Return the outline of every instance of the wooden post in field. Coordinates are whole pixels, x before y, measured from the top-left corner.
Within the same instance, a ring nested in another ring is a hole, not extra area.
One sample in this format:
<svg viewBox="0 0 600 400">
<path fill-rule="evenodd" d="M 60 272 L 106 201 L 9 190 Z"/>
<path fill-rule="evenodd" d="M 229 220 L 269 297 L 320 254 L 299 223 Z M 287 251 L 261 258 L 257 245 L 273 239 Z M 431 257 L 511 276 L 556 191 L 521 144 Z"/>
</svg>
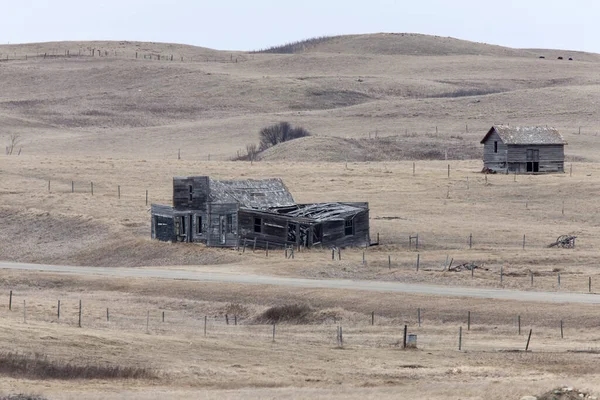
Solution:
<svg viewBox="0 0 600 400">
<path fill-rule="evenodd" d="M 503 283 L 503 266 L 501 266 L 500 275 L 500 282 L 502 286 Z"/>
<path fill-rule="evenodd" d="M 517 319 L 518 325 L 518 335 L 521 335 L 521 318 L 519 314 Z"/>
<path fill-rule="evenodd" d="M 523 238 L 522 247 L 524 251 L 525 248 L 526 240 L 526 236 L 524 233 Z"/>
<path fill-rule="evenodd" d="M 459 333 L 458 350 L 461 351 L 462 349 L 462 327 L 463 326 L 459 327 Z"/>
<path fill-rule="evenodd" d="M 391 255 L 388 255 L 388 267 L 391 271 Z"/>
<path fill-rule="evenodd" d="M 406 349 L 407 339 L 407 326 L 405 323 L 404 327 L 403 336 L 403 349 Z"/>
<path fill-rule="evenodd" d="M 532 329 L 531 328 L 528 336 L 525 352 L 526 351 L 527 353 L 529 346 L 532 333 Z"/>
<path fill-rule="evenodd" d="M 24 323 L 26 323 L 26 300 L 23 300 L 23 313 Z"/>
<path fill-rule="evenodd" d="M 448 178 L 450 178 L 450 165 L 449 163 L 447 169 L 448 167 Z"/>
<path fill-rule="evenodd" d="M 204 335 L 206 338 L 207 334 L 207 316 L 205 316 L 204 319 Z"/>
<path fill-rule="evenodd" d="M 333 261 L 334 259 L 335 261 L 335 250 L 336 249 L 332 248 L 332 257 L 331 255 Z"/>
<path fill-rule="evenodd" d="M 468 329 L 470 332 L 471 320 L 471 313 L 472 312 L 468 311 L 468 319 L 467 323 L 468 325 Z"/>
<path fill-rule="evenodd" d="M 110 320 L 109 308 L 107 306 L 106 313 L 106 321 L 109 322 Z"/>
<path fill-rule="evenodd" d="M 534 278 L 533 277 L 533 271 L 530 271 L 530 276 L 531 284 L 532 288 L 534 283 L 533 282 Z"/>
<path fill-rule="evenodd" d="M 243 246 L 242 253 L 245 253 L 246 245 L 246 238 L 244 238 L 243 242 Z"/>
<path fill-rule="evenodd" d="M 72 193 L 74 193 L 74 181 L 72 181 Z"/>
<path fill-rule="evenodd" d="M 591 293 L 592 291 L 592 282 L 591 275 L 588 279 L 588 292 Z"/>
<path fill-rule="evenodd" d="M 416 265 L 416 269 L 417 273 L 419 271 L 420 261 L 420 255 L 418 252 L 417 257 Z"/>
<path fill-rule="evenodd" d="M 557 280 L 558 288 L 559 290 L 561 285 L 560 278 L 560 273 L 557 274 Z"/>
<path fill-rule="evenodd" d="M 62 301 L 58 300 L 57 307 L 57 320 L 60 321 L 60 314 L 61 302 Z"/>
<path fill-rule="evenodd" d="M 118 185 L 118 199 L 120 199 L 121 195 L 120 185 Z"/>
<path fill-rule="evenodd" d="M 365 265 L 366 264 L 365 253 L 363 250 L 362 255 L 362 265 Z"/>
<path fill-rule="evenodd" d="M 277 323 L 273 322 L 272 333 L 272 341 L 275 342 L 276 328 L 276 324 Z"/>
<path fill-rule="evenodd" d="M 12 290 L 10 290 L 9 297 L 9 311 L 12 311 L 12 300 L 13 294 Z"/>
<path fill-rule="evenodd" d="M 419 307 L 417 311 L 418 327 L 421 327 L 421 310 Z"/>
<path fill-rule="evenodd" d="M 562 339 L 564 338 L 563 329 L 563 320 L 560 320 L 560 324 L 561 338 Z"/>
<path fill-rule="evenodd" d="M 374 311 L 372 311 L 371 316 L 371 324 L 373 327 L 374 323 Z"/>
<path fill-rule="evenodd" d="M 413 176 L 415 176 L 415 162 L 413 162 Z"/>
<path fill-rule="evenodd" d="M 266 245 L 266 257 L 268 257 L 269 248 L 269 244 L 267 240 Z"/>
<path fill-rule="evenodd" d="M 48 192 L 52 191 L 51 190 L 51 180 L 48 180 Z"/>
<path fill-rule="evenodd" d="M 79 304 L 79 310 L 78 327 L 81 328 L 82 326 L 82 302 L 80 299 Z"/>
<path fill-rule="evenodd" d="M 162 323 L 166 322 L 165 321 L 165 311 L 162 311 Z"/>
<path fill-rule="evenodd" d="M 469 236 L 469 249 L 472 249 L 472 232 Z"/>
<path fill-rule="evenodd" d="M 90 183 L 91 189 L 91 194 L 93 197 L 93 182 Z"/>
<path fill-rule="evenodd" d="M 229 321 L 228 314 L 225 314 L 226 325 L 229 325 Z"/>
<path fill-rule="evenodd" d="M 146 188 L 145 195 L 145 204 L 147 207 L 148 203 L 148 191 Z"/>
<path fill-rule="evenodd" d="M 148 335 L 149 331 L 149 309 L 147 312 L 147 321 L 146 332 Z"/>
</svg>

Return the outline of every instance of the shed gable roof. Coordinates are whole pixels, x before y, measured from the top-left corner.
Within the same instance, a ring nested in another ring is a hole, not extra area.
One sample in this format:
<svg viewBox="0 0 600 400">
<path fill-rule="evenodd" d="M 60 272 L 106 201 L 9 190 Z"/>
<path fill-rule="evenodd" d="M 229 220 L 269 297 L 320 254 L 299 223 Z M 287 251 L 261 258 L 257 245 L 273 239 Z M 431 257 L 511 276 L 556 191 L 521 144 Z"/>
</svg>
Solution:
<svg viewBox="0 0 600 400">
<path fill-rule="evenodd" d="M 511 145 L 566 145 L 567 143 L 557 129 L 552 127 L 534 126 L 522 126 L 494 125 L 483 138 L 480 143 L 485 143 L 490 135 L 494 132 L 496 132 L 504 144 Z"/>
<path fill-rule="evenodd" d="M 270 179 L 252 180 L 210 180 L 210 193 L 211 201 L 218 203 L 237 203 L 243 207 L 266 210 L 270 208 L 294 206 L 295 202 L 291 194 L 281 179 L 275 178 Z"/>
</svg>

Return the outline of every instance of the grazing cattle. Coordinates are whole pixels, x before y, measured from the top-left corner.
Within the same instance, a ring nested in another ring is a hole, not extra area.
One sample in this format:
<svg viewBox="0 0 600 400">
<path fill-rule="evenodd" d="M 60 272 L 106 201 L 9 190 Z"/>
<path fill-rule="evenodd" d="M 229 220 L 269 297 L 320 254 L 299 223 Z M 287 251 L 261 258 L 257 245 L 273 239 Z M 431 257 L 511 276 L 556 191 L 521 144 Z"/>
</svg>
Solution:
<svg viewBox="0 0 600 400">
<path fill-rule="evenodd" d="M 570 56 L 568 60 L 571 61 L 574 59 L 571 57 Z"/>
<path fill-rule="evenodd" d="M 563 58 L 564 57 L 560 56 L 559 55 L 558 60 L 563 60 Z"/>
<path fill-rule="evenodd" d="M 540 59 L 545 59 L 545 56 L 539 56 Z"/>
</svg>

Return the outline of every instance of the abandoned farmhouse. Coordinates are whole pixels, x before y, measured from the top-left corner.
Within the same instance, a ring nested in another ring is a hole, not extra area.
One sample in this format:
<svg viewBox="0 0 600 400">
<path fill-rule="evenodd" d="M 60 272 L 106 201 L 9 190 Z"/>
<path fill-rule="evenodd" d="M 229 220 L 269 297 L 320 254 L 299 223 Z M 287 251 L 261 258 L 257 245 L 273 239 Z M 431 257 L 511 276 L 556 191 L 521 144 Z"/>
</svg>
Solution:
<svg viewBox="0 0 600 400">
<path fill-rule="evenodd" d="M 483 160 L 484 164 L 484 170 L 490 170 L 494 172 L 509 173 L 541 173 L 564 172 L 564 146 L 567 144 L 560 133 L 555 128 L 538 126 L 530 127 L 522 127 L 502 125 L 497 125 L 492 127 L 481 141 L 484 146 Z"/>
<path fill-rule="evenodd" d="M 318 245 L 334 247 L 365 246 L 370 244 L 368 203 L 352 203 L 342 202 L 307 204 L 296 204 L 291 194 L 280 179 L 242 180 L 214 180 L 207 176 L 173 177 L 173 206 L 151 204 L 151 234 L 153 239 L 176 242 L 198 242 L 217 247 L 235 247 L 246 241 L 252 242 L 261 247 L 270 246 L 293 246 L 312 247 Z"/>
</svg>

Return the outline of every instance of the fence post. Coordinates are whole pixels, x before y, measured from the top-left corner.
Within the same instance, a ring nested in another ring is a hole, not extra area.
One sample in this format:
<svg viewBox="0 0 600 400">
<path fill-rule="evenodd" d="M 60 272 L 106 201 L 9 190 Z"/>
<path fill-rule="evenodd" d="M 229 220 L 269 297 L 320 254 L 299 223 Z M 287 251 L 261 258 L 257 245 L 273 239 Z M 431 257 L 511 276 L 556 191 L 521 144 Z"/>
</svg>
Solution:
<svg viewBox="0 0 600 400">
<path fill-rule="evenodd" d="M 234 325 L 237 326 L 237 315 L 234 315 Z"/>
<path fill-rule="evenodd" d="M 145 204 L 147 207 L 148 203 L 148 190 L 146 190 L 145 193 Z"/>
<path fill-rule="evenodd" d="M 121 195 L 120 185 L 118 185 L 118 199 L 120 199 Z"/>
<path fill-rule="evenodd" d="M 528 336 L 525 352 L 526 351 L 527 353 L 529 346 L 532 333 L 532 329 L 531 328 Z"/>
<path fill-rule="evenodd" d="M 93 182 L 90 182 L 91 186 L 91 194 L 93 197 Z"/>
<path fill-rule="evenodd" d="M 391 255 L 388 255 L 388 267 L 391 271 Z"/>
<path fill-rule="evenodd" d="M 448 164 L 448 178 L 450 178 L 450 164 Z"/>
<path fill-rule="evenodd" d="M 332 248 L 332 260 L 335 260 L 335 250 L 336 249 Z"/>
<path fill-rule="evenodd" d="M 526 240 L 526 236 L 524 233 L 523 237 L 523 241 L 522 245 L 523 251 L 525 248 Z"/>
<path fill-rule="evenodd" d="M 207 316 L 205 316 L 204 319 L 204 335 L 206 338 L 207 334 Z"/>
<path fill-rule="evenodd" d="M 106 313 L 106 321 L 109 322 L 110 320 L 109 309 L 107 306 Z"/>
<path fill-rule="evenodd" d="M 462 327 L 463 326 L 459 327 L 459 335 L 458 350 L 461 351 L 462 349 Z"/>
<path fill-rule="evenodd" d="M 51 190 L 51 182 L 52 181 L 48 180 L 48 192 L 52 191 Z"/>
<path fill-rule="evenodd" d="M 468 322 L 467 320 L 468 325 L 468 329 L 470 332 L 471 320 L 471 313 L 472 312 L 468 311 Z"/>
<path fill-rule="evenodd" d="M 469 249 L 473 248 L 472 247 L 472 232 L 469 236 Z"/>
<path fill-rule="evenodd" d="M 592 280 L 591 275 L 588 279 L 588 292 L 591 293 L 592 291 Z"/>
<path fill-rule="evenodd" d="M 418 308 L 417 313 L 418 322 L 418 326 L 421 327 L 421 310 L 422 309 Z"/>
<path fill-rule="evenodd" d="M 372 311 L 371 316 L 371 324 L 373 327 L 374 323 L 374 311 Z"/>
<path fill-rule="evenodd" d="M 557 280 L 558 288 L 559 290 L 561 286 L 560 273 L 557 274 Z"/>
<path fill-rule="evenodd" d="M 365 265 L 366 263 L 365 257 L 365 253 L 363 250 L 362 255 L 362 265 Z"/>
<path fill-rule="evenodd" d="M 562 339 L 564 338 L 563 331 L 563 320 L 560 320 L 560 324 L 561 338 Z"/>
<path fill-rule="evenodd" d="M 57 320 L 60 321 L 60 314 L 61 302 L 62 301 L 58 300 L 57 309 Z"/>
<path fill-rule="evenodd" d="M 72 181 L 72 193 L 74 193 L 74 181 Z"/>
<path fill-rule="evenodd" d="M 26 300 L 23 300 L 23 313 L 24 323 L 26 323 Z"/>
<path fill-rule="evenodd" d="M 500 282 L 502 286 L 503 283 L 503 266 L 501 266 L 500 275 Z"/>
<path fill-rule="evenodd" d="M 267 240 L 266 245 L 266 257 L 268 257 L 269 248 L 269 244 Z"/>
<path fill-rule="evenodd" d="M 521 335 L 521 318 L 519 314 L 518 317 L 518 335 Z"/>
<path fill-rule="evenodd" d="M 420 254 L 417 254 L 416 269 L 417 273 L 419 271 L 420 261 Z"/>
<path fill-rule="evenodd" d="M 403 349 L 406 349 L 407 339 L 407 326 L 405 323 L 404 327 L 403 338 Z"/>
<path fill-rule="evenodd" d="M 533 279 L 533 271 L 530 271 L 530 276 L 531 284 L 532 288 L 534 283 L 533 282 L 534 277 Z"/>
<path fill-rule="evenodd" d="M 82 302 L 83 301 L 79 300 L 79 314 L 78 323 L 78 327 L 81 328 L 82 324 Z"/>
<path fill-rule="evenodd" d="M 12 290 L 10 290 L 9 299 L 9 311 L 12 311 L 12 300 L 13 294 Z"/>
<path fill-rule="evenodd" d="M 165 311 L 162 311 L 162 323 L 164 323 L 165 319 Z"/>
</svg>

